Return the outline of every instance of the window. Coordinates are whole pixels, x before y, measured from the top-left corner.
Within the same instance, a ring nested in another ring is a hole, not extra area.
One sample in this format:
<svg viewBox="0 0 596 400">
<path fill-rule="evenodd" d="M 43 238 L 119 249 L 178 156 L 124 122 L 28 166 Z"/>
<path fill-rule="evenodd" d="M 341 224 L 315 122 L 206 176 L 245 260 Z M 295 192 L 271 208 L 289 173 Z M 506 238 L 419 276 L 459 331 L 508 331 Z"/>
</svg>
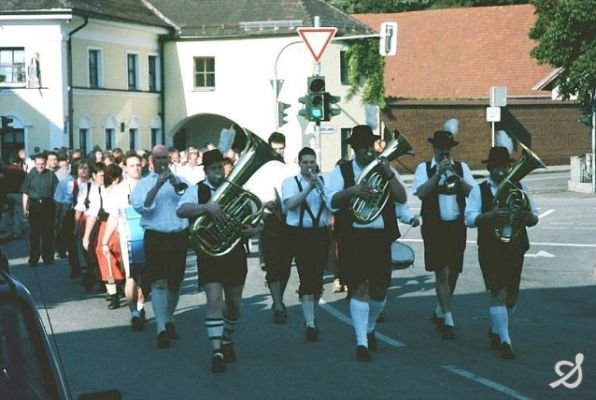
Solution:
<svg viewBox="0 0 596 400">
<path fill-rule="evenodd" d="M 151 128 L 151 139 L 152 147 L 158 144 L 165 144 L 165 138 L 162 130 L 158 128 Z"/>
<path fill-rule="evenodd" d="M 194 75 L 195 88 L 204 89 L 215 89 L 215 59 L 212 57 L 194 57 Z"/>
<path fill-rule="evenodd" d="M 127 54 L 127 64 L 128 86 L 128 90 L 139 90 L 138 79 L 138 54 Z"/>
<path fill-rule="evenodd" d="M 139 142 L 139 134 L 138 129 L 134 128 L 135 129 L 129 129 L 129 146 L 130 150 L 137 150 Z"/>
<path fill-rule="evenodd" d="M 85 155 L 88 151 L 88 139 L 89 129 L 85 128 L 80 128 L 79 131 L 79 147 L 84 153 Z"/>
<path fill-rule="evenodd" d="M 112 150 L 116 143 L 115 133 L 115 129 L 111 128 L 106 128 L 105 131 L 105 146 L 106 150 Z"/>
<path fill-rule="evenodd" d="M 342 85 L 349 85 L 349 65 L 347 57 L 347 51 L 340 51 L 340 81 Z"/>
<path fill-rule="evenodd" d="M 159 60 L 157 56 L 148 56 L 148 77 L 149 83 L 148 81 L 149 91 L 154 92 L 160 90 L 159 83 L 159 66 L 158 62 Z"/>
<path fill-rule="evenodd" d="M 25 72 L 25 55 L 24 48 L 0 48 L 0 84 L 7 84 L 11 85 L 20 84 L 25 84 L 26 75 Z"/>
<path fill-rule="evenodd" d="M 103 87 L 102 76 L 102 57 L 101 50 L 97 49 L 91 49 L 88 51 L 89 69 L 89 87 L 96 88 Z"/>
<path fill-rule="evenodd" d="M 0 134 L 0 147 L 1 151 L 0 153 L 3 160 L 8 161 L 17 154 L 18 150 L 25 148 L 24 134 L 24 130 L 20 128 L 11 128 L 10 130 Z"/>
</svg>

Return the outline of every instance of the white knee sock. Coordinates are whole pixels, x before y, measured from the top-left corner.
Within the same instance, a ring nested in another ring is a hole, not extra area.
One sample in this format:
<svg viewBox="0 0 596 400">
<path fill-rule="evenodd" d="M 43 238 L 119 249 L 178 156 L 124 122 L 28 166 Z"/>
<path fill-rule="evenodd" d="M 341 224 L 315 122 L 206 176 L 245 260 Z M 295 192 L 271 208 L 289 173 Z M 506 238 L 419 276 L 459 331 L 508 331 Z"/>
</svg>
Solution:
<svg viewBox="0 0 596 400">
<path fill-rule="evenodd" d="M 159 334 L 160 332 L 165 331 L 165 323 L 167 322 L 168 308 L 167 294 L 168 290 L 166 289 L 161 289 L 153 287 L 152 289 L 151 300 L 156 322 L 157 333 Z"/>
<path fill-rule="evenodd" d="M 315 319 L 314 304 L 314 300 L 312 295 L 303 295 L 301 299 L 301 306 L 303 313 L 306 327 L 315 327 Z"/>
<path fill-rule="evenodd" d="M 359 301 L 353 298 L 350 301 L 350 309 L 352 321 L 355 332 L 357 344 L 359 346 L 364 346 L 368 347 L 367 335 L 367 329 L 369 314 L 369 306 L 368 302 Z"/>
<path fill-rule="evenodd" d="M 508 315 L 507 310 L 505 306 L 494 306 L 489 308 L 489 313 L 491 321 L 493 325 L 493 330 L 499 335 L 501 342 L 506 342 L 511 344 L 511 341 L 508 330 Z"/>
<path fill-rule="evenodd" d="M 386 298 L 381 302 L 370 300 L 368 301 L 369 307 L 368 325 L 367 329 L 367 333 L 370 333 L 374 331 L 376 326 L 376 322 L 379 316 L 383 310 L 386 303 Z"/>
<path fill-rule="evenodd" d="M 205 318 L 205 324 L 207 331 L 208 337 L 211 343 L 214 350 L 217 350 L 221 348 L 222 337 L 224 329 L 224 320 L 221 318 Z"/>
<path fill-rule="evenodd" d="M 444 316 L 443 310 L 439 304 L 438 303 L 435 309 L 435 315 L 439 318 L 443 318 Z"/>
<path fill-rule="evenodd" d="M 451 312 L 448 312 L 444 313 L 444 323 L 445 325 L 454 326 L 454 322 L 453 317 Z"/>
</svg>

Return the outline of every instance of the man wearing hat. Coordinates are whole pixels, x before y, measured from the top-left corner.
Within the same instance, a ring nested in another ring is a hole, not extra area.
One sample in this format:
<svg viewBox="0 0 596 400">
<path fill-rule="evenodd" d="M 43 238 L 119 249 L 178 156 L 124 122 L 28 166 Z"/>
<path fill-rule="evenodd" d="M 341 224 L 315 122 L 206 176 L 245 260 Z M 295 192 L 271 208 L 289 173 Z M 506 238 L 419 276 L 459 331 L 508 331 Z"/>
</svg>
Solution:
<svg viewBox="0 0 596 400">
<path fill-rule="evenodd" d="M 176 207 L 183 192 L 181 186 L 188 185 L 188 183 L 173 176 L 169 168 L 170 161 L 168 150 L 164 145 L 157 145 L 153 148 L 151 156 L 154 169 L 137 183 L 130 196 L 130 202 L 133 207 L 141 216 L 140 224 L 144 229 L 144 248 L 148 283 L 151 288 L 151 299 L 155 317 L 157 332 L 157 347 L 161 349 L 170 347 L 172 340 L 178 338 L 173 319 L 173 315 L 179 300 L 180 287 L 184 277 L 188 239 L 187 230 L 189 221 L 185 218 L 181 218 L 176 215 Z"/>
<path fill-rule="evenodd" d="M 200 264 L 199 273 L 199 280 L 206 293 L 207 301 L 207 308 L 205 323 L 209 339 L 213 347 L 212 360 L 212 372 L 219 373 L 226 371 L 226 363 L 237 361 L 232 339 L 232 335 L 239 320 L 242 293 L 247 273 L 247 261 L 245 248 L 241 240 L 227 255 L 215 257 L 203 253 L 197 254 L 197 264 Z M 203 165 L 206 178 L 190 188 L 185 193 L 180 199 L 177 206 L 177 215 L 182 218 L 196 218 L 202 215 L 208 215 L 216 222 L 224 222 L 228 217 L 219 204 L 209 202 L 213 194 L 225 179 L 223 155 L 219 150 L 215 149 L 203 153 Z M 245 224 L 242 228 L 242 237 L 247 238 L 254 236 L 258 233 L 258 228 Z"/>
<path fill-rule="evenodd" d="M 386 161 L 381 162 L 380 172 L 388 180 L 389 200 L 379 216 L 371 222 L 365 225 L 355 222 L 350 206 L 350 201 L 355 195 L 369 202 L 375 196 L 374 191 L 363 184 L 356 184 L 366 166 L 375 159 L 374 144 L 380 137 L 374 134 L 368 125 L 357 125 L 352 130 L 352 134 L 348 141 L 355 153 L 354 159 L 335 167 L 326 186 L 326 199 L 328 206 L 335 214 L 335 226 L 339 250 L 339 261 L 342 272 L 342 282 L 348 286 L 350 295 L 350 310 L 357 343 L 356 356 L 359 361 L 371 361 L 370 351 L 376 351 L 377 345 L 375 334 L 375 324 L 385 305 L 387 289 L 391 280 L 391 243 L 400 236 L 395 211 L 395 202 L 406 203 L 407 194 L 396 170 Z"/>
<path fill-rule="evenodd" d="M 453 135 L 450 131 L 440 130 L 434 132 L 433 137 L 427 140 L 432 144 L 434 156 L 431 160 L 418 165 L 415 172 L 412 191 L 422 200 L 421 209 L 422 222 L 421 231 L 424 243 L 425 267 L 427 271 L 434 271 L 436 280 L 436 291 L 438 303 L 431 319 L 440 331 L 443 338 L 454 339 L 455 335 L 451 304 L 458 276 L 462 272 L 464 250 L 466 245 L 466 231 L 464 216 L 466 198 L 475 183 L 469 167 L 463 162 L 451 160 L 450 150 L 459 144 L 453 139 Z"/>
<path fill-rule="evenodd" d="M 465 211 L 465 218 L 467 226 L 479 228 L 477 241 L 479 262 L 485 282 L 487 288 L 490 292 L 489 314 L 492 325 L 488 332 L 491 349 L 499 350 L 502 358 L 507 359 L 514 358 L 508 329 L 509 321 L 509 314 L 516 304 L 519 291 L 520 281 L 525 252 L 529 249 L 529 243 L 526 226 L 535 226 L 538 222 L 537 210 L 525 185 L 521 182 L 521 188 L 529 199 L 530 209 L 518 211 L 514 217 L 520 224 L 519 234 L 511 239 L 509 243 L 503 243 L 494 232 L 494 228 L 501 225 L 511 217 L 511 209 L 494 207 L 493 200 L 499 186 L 507 176 L 512 160 L 506 147 L 497 146 L 490 149 L 488 160 L 484 160 L 491 176 L 471 191 Z"/>
</svg>

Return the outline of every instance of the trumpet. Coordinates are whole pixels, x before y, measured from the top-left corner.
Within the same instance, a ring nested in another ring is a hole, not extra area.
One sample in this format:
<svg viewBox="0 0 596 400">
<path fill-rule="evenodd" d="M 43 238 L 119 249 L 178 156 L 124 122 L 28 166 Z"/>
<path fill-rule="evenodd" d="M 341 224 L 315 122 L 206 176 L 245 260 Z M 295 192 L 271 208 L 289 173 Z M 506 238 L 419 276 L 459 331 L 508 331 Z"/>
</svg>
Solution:
<svg viewBox="0 0 596 400">
<path fill-rule="evenodd" d="M 440 186 L 439 191 L 443 194 L 451 195 L 456 194 L 457 190 L 462 178 L 453 171 L 453 167 L 449 167 L 451 168 L 447 170 L 441 175 L 444 177 L 444 183 Z M 442 159 L 447 159 L 450 157 L 449 153 L 445 153 Z"/>
<path fill-rule="evenodd" d="M 318 174 L 316 172 L 309 168 L 308 171 L 313 182 L 314 187 L 317 192 L 323 201 L 325 201 L 325 196 L 323 184 L 319 178 Z"/>
<path fill-rule="evenodd" d="M 163 166 L 161 170 L 162 173 L 166 172 L 167 169 L 168 175 L 168 181 L 173 187 L 176 193 L 176 194 L 180 195 L 184 194 L 188 186 L 187 184 L 179 180 L 177 176 L 171 172 L 167 166 Z"/>
</svg>

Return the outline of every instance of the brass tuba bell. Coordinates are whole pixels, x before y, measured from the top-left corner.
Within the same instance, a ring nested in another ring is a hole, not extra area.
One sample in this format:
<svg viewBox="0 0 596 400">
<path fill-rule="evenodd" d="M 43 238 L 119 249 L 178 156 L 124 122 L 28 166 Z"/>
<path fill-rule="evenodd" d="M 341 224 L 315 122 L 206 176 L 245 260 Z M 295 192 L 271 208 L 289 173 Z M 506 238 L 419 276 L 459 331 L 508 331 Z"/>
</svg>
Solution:
<svg viewBox="0 0 596 400">
<path fill-rule="evenodd" d="M 388 183 L 383 174 L 379 172 L 380 165 L 383 160 L 392 160 L 406 154 L 413 155 L 414 153 L 412 147 L 407 140 L 395 130 L 393 139 L 388 143 L 383 152 L 378 155 L 377 158 L 367 165 L 358 179 L 355 183 L 358 184 L 363 183 L 368 187 L 373 190 L 376 195 L 372 201 L 367 201 L 357 196 L 352 197 L 350 201 L 350 206 L 355 222 L 362 224 L 368 224 L 378 217 L 387 202 L 389 198 L 389 192 Z"/>
<path fill-rule="evenodd" d="M 510 212 L 509 216 L 505 222 L 499 225 L 494 227 L 494 233 L 501 242 L 508 243 L 515 238 L 519 234 L 522 227 L 518 221 L 517 215 L 520 211 L 527 210 L 531 207 L 526 193 L 521 189 L 520 180 L 536 168 L 547 168 L 537 155 L 520 141 L 517 142 L 523 149 L 521 157 L 513 166 L 507 175 L 498 187 L 493 200 L 493 206 L 499 208 L 509 208 Z"/>
<path fill-rule="evenodd" d="M 232 171 L 211 197 L 209 203 L 217 203 L 228 216 L 224 222 L 217 222 L 207 214 L 202 215 L 194 222 L 190 234 L 190 242 L 197 254 L 202 253 L 215 257 L 227 254 L 241 241 L 241 231 L 243 224 L 257 224 L 262 217 L 263 207 L 259 198 L 255 195 L 241 188 L 258 169 L 266 163 L 273 160 L 281 160 L 278 154 L 273 151 L 267 143 L 247 129 L 239 128 L 243 130 L 235 134 L 245 134 L 247 140 L 246 145 Z"/>
</svg>

